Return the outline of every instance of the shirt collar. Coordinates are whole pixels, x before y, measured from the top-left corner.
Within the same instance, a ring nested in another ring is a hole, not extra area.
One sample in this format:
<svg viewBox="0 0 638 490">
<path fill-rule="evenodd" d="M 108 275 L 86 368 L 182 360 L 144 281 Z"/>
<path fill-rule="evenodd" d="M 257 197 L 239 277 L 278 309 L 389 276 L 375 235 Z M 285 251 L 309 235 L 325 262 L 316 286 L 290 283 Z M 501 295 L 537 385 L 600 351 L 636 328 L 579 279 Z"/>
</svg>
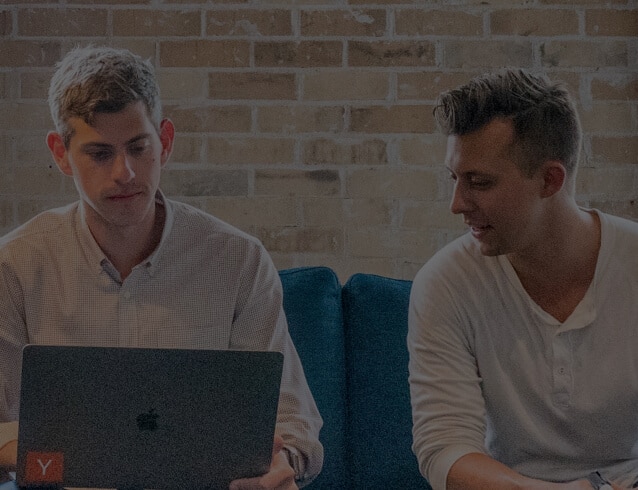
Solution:
<svg viewBox="0 0 638 490">
<path fill-rule="evenodd" d="M 94 238 L 88 226 L 86 219 L 86 213 L 83 202 L 79 201 L 76 212 L 74 216 L 74 228 L 78 242 L 89 263 L 96 268 L 97 273 L 108 272 L 111 276 L 115 270 L 110 262 Z M 174 209 L 171 203 L 166 198 L 162 191 L 158 189 L 155 198 L 156 205 L 162 207 L 165 213 L 164 220 L 164 225 L 160 242 L 154 251 L 136 267 L 145 267 L 152 276 L 157 268 L 158 262 L 172 229 L 174 223 L 175 217 Z"/>
</svg>

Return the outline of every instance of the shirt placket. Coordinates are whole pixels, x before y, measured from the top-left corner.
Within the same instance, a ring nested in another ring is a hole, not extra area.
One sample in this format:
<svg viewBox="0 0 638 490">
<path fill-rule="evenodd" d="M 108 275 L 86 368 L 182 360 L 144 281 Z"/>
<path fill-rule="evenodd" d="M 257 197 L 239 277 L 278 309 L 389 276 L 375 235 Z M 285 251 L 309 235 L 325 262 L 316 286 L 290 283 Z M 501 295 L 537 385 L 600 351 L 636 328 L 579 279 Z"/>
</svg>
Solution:
<svg viewBox="0 0 638 490">
<path fill-rule="evenodd" d="M 552 345 L 553 386 L 552 397 L 553 401 L 556 406 L 563 408 L 569 407 L 571 400 L 573 382 L 572 371 L 572 362 L 571 347 L 568 332 L 560 332 L 553 336 Z"/>
</svg>

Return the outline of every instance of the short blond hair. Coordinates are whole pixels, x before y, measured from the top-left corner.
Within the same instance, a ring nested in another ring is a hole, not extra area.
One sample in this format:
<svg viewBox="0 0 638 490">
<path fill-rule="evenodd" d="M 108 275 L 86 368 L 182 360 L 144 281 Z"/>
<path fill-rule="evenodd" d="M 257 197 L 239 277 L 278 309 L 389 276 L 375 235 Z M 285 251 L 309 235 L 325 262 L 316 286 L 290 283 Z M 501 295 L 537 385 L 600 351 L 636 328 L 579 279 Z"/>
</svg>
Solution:
<svg viewBox="0 0 638 490">
<path fill-rule="evenodd" d="M 107 47 L 97 47 L 90 46 L 74 48 L 58 63 L 50 84 L 48 99 L 51 115 L 57 131 L 62 137 L 67 147 L 73 132 L 68 123 L 70 118 L 77 117 L 92 125 L 96 114 L 118 112 L 130 103 L 139 101 L 143 102 L 154 125 L 159 129 L 162 111 L 158 84 L 152 64 L 127 50 Z"/>
</svg>

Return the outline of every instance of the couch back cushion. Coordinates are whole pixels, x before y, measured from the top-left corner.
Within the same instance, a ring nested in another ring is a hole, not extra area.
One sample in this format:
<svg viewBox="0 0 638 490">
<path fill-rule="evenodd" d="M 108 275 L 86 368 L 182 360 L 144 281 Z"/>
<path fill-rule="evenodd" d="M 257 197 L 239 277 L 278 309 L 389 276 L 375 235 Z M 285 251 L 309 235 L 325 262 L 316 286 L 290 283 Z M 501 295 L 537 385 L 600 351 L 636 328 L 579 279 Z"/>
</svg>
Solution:
<svg viewBox="0 0 638 490">
<path fill-rule="evenodd" d="M 290 334 L 299 354 L 309 386 L 324 421 L 324 425 L 320 434 L 320 440 L 324 447 L 324 465 L 321 473 L 307 489 L 345 489 L 344 483 L 348 479 L 346 473 L 345 440 L 346 394 L 344 340 L 341 299 L 341 285 L 335 273 L 328 267 L 303 267 L 280 271 L 284 297 L 284 308 L 288 322 Z"/>
<path fill-rule="evenodd" d="M 345 330 L 348 403 L 347 459 L 352 483 L 346 486 L 349 490 L 430 489 L 429 485 L 420 474 L 416 458 L 411 450 L 412 436 L 412 423 L 408 376 L 408 353 L 406 345 L 407 319 L 411 281 L 394 279 L 370 274 L 354 274 L 344 285 L 342 295 Z"/>
</svg>

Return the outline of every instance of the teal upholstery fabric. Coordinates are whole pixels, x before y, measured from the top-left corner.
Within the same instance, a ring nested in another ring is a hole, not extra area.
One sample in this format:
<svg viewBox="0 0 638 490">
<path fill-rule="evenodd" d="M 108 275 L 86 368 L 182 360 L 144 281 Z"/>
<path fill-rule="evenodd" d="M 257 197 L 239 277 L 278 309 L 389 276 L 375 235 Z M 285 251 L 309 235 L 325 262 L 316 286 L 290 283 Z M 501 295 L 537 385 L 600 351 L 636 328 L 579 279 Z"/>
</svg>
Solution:
<svg viewBox="0 0 638 490">
<path fill-rule="evenodd" d="M 324 465 L 321 473 L 312 484 L 305 488 L 314 489 L 337 489 L 344 490 L 348 488 L 346 471 L 345 440 L 346 429 L 345 424 L 346 410 L 344 337 L 342 320 L 341 297 L 341 286 L 337 277 L 331 269 L 326 267 L 306 267 L 280 271 L 284 295 L 284 308 L 287 318 L 291 337 L 296 347 L 303 365 L 308 383 L 324 421 L 324 425 L 320 434 L 320 440 L 324 447 Z"/>
<path fill-rule="evenodd" d="M 411 407 L 408 380 L 408 353 L 406 343 L 408 306 L 411 282 L 368 274 L 354 274 L 344 285 L 342 295 L 345 332 L 348 405 L 347 453 L 350 483 L 346 488 L 364 490 L 411 489 L 432 489 L 420 474 L 416 458 L 411 450 L 412 438 Z"/>
<path fill-rule="evenodd" d="M 299 353 L 309 385 L 325 423 L 319 438 L 324 445 L 325 461 L 322 473 L 307 488 L 311 490 L 337 489 L 342 490 L 432 490 L 426 480 L 420 475 L 416 458 L 412 453 L 411 410 L 408 381 L 407 318 L 411 282 L 369 274 L 355 274 L 342 287 L 333 271 L 326 267 L 302 267 L 280 271 L 284 294 L 284 305 L 292 338 Z"/>
</svg>

